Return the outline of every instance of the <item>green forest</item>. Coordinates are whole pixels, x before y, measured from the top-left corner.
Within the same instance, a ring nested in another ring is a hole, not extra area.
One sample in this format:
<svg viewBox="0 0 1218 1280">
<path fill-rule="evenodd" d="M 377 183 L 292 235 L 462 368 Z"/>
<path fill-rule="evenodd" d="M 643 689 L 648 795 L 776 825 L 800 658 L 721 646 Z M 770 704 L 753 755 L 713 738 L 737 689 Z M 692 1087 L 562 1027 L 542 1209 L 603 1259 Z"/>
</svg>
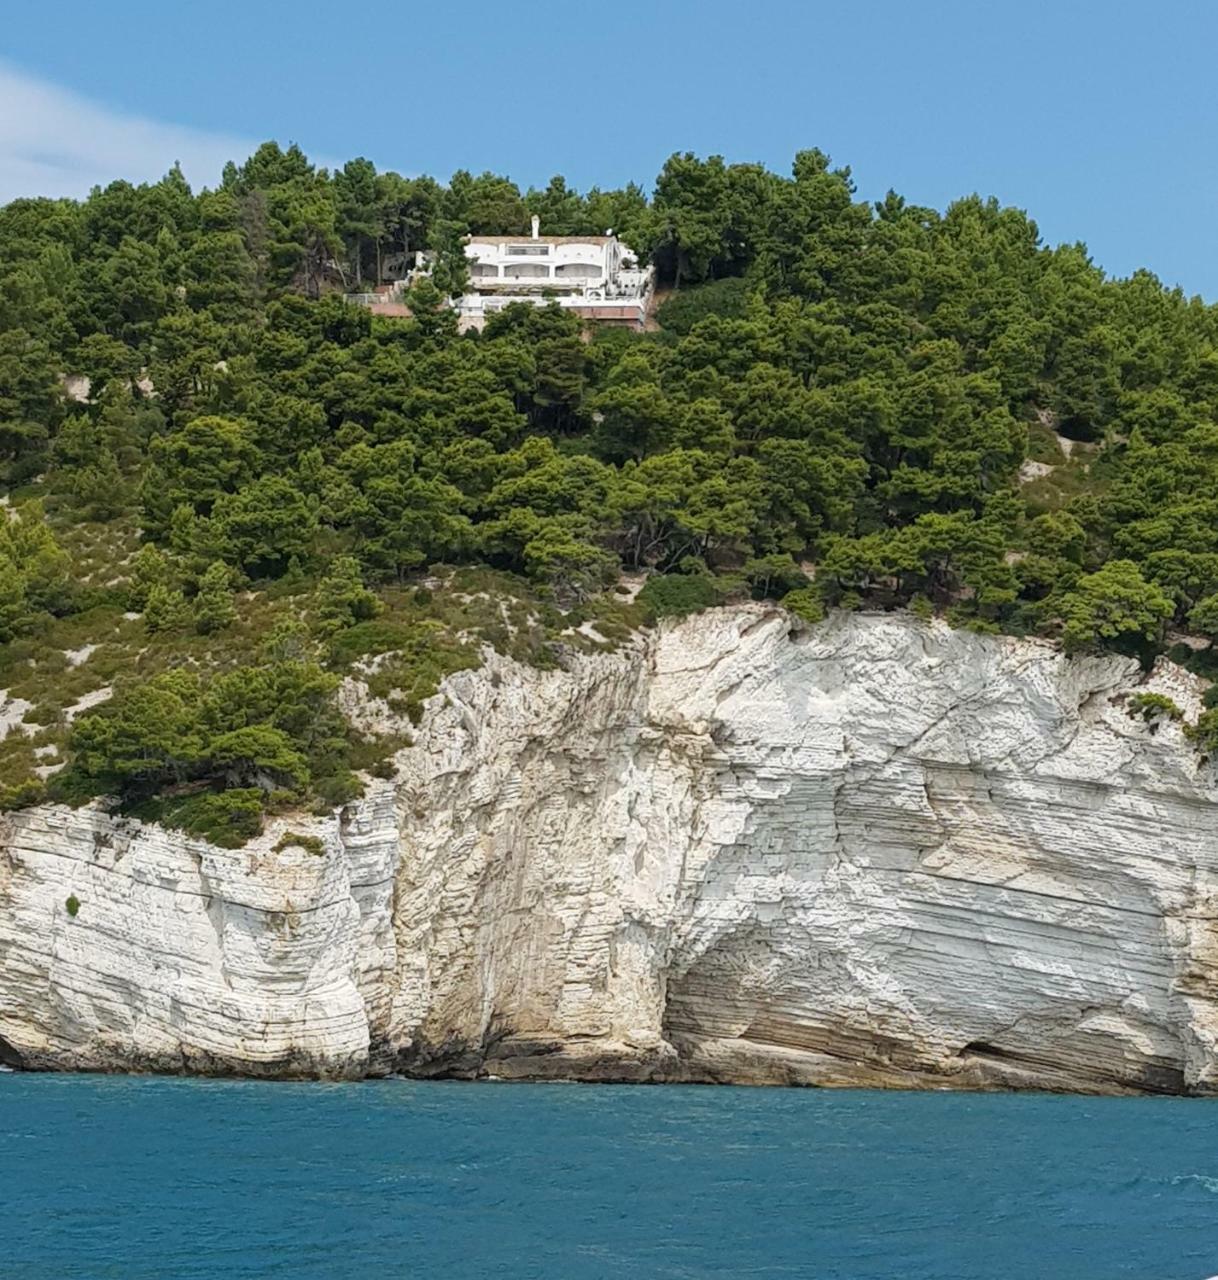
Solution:
<svg viewBox="0 0 1218 1280">
<path fill-rule="evenodd" d="M 21 199 L 0 209 L 0 541 L 0 681 L 13 727 L 0 744 L 0 805 L 112 795 L 123 808 L 232 843 L 258 832 L 266 812 L 343 803 L 387 763 L 403 736 L 361 737 L 338 710 L 339 683 L 353 672 L 409 719 L 445 673 L 474 663 L 484 642 L 544 666 L 573 649 L 609 646 L 659 618 L 746 598 L 778 600 L 811 626 L 830 609 L 908 610 L 976 630 L 1058 638 L 1069 652 L 1108 647 L 1149 662 L 1164 650 L 1212 675 L 1209 651 L 1181 637 L 1218 638 L 1218 310 L 1144 273 L 1110 280 L 1079 244 L 1048 247 L 1026 213 L 973 195 L 940 212 L 901 199 L 859 200 L 849 171 L 814 149 L 796 155 L 789 174 L 685 154 L 668 160 L 653 187 L 577 192 L 559 178 L 527 192 L 498 175 L 404 178 L 358 158 L 332 173 L 268 142 L 212 189 L 193 192 L 177 168 L 155 185 L 115 182 L 82 200 Z M 649 331 L 594 330 L 557 307 L 508 306 L 479 333 L 460 334 L 446 297 L 464 285 L 464 235 L 524 233 L 535 213 L 550 234 L 616 233 L 657 270 L 662 300 Z M 408 292 L 409 317 L 376 316 L 343 298 L 380 281 L 420 248 L 435 253 L 435 272 Z M 1203 749 L 1218 748 L 1218 723 L 1210 712 L 1192 729 Z M 622 575 L 649 575 L 636 599 L 620 589 Z"/>
</svg>

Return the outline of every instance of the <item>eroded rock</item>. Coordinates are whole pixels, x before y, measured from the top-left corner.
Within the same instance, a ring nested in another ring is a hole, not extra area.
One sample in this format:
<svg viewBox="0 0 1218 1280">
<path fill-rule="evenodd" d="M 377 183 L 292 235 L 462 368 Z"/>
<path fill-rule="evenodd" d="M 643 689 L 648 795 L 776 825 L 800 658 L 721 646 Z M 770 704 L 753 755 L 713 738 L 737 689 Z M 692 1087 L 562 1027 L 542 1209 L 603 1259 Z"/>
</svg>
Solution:
<svg viewBox="0 0 1218 1280">
<path fill-rule="evenodd" d="M 450 676 L 399 763 L 401 773 L 335 818 L 311 824 L 327 854 L 275 848 L 280 826 L 238 852 L 97 813 L 45 806 L 4 818 L 0 856 L 0 1040 L 22 1065 L 346 1076 L 397 1070 L 417 1074 L 1205 1092 L 1218 1089 L 1218 787 L 1175 723 L 1152 728 L 1122 705 L 1131 689 L 1160 689 L 1194 715 L 1199 682 L 1166 662 L 1147 683 L 1133 662 L 1114 657 L 1067 660 L 1045 642 L 982 637 L 898 616 L 840 616 L 810 630 L 775 608 L 749 606 L 705 612 L 611 654 L 573 657 L 567 670 L 539 672 L 492 655 L 482 669 Z"/>
</svg>

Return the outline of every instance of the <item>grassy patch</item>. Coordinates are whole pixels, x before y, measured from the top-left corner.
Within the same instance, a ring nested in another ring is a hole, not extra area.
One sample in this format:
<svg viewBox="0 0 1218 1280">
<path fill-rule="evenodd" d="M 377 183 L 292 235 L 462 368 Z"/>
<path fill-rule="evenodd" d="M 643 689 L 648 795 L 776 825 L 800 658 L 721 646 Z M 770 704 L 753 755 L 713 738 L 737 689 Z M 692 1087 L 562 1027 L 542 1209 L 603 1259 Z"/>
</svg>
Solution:
<svg viewBox="0 0 1218 1280">
<path fill-rule="evenodd" d="M 1067 460 L 1060 446 L 1056 433 L 1045 423 L 1037 421 L 1028 425 L 1027 459 L 1049 465 L 1056 466 L 1064 464 Z"/>
<path fill-rule="evenodd" d="M 1101 499 L 1111 481 L 1112 462 L 1094 446 L 1076 444 L 1071 458 L 1056 465 L 1053 471 L 1024 485 L 1021 491 L 1027 506 L 1029 517 L 1065 508 L 1072 499 L 1086 494 Z"/>
</svg>

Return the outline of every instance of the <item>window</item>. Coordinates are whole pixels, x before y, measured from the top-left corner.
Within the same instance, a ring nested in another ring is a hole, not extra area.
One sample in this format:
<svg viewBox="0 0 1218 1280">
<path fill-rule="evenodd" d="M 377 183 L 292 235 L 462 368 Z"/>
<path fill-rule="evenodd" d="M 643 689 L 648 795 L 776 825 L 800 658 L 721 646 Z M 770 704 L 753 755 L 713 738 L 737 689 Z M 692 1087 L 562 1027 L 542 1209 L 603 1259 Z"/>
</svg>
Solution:
<svg viewBox="0 0 1218 1280">
<path fill-rule="evenodd" d="M 511 244 L 506 247 L 506 253 L 510 256 L 549 256 L 551 246 L 547 243 L 538 243 L 534 242 L 526 244 Z"/>
<path fill-rule="evenodd" d="M 471 267 L 471 276 L 476 278 L 481 277 L 497 277 L 499 274 L 499 269 L 496 265 L 490 264 L 477 263 Z"/>
<path fill-rule="evenodd" d="M 534 278 L 548 278 L 551 270 L 547 264 L 506 264 L 504 272 L 504 278 L 509 279 Z"/>
<path fill-rule="evenodd" d="M 557 276 L 571 277 L 589 279 L 596 279 L 602 276 L 602 268 L 597 264 L 576 262 L 558 265 L 555 272 Z"/>
</svg>

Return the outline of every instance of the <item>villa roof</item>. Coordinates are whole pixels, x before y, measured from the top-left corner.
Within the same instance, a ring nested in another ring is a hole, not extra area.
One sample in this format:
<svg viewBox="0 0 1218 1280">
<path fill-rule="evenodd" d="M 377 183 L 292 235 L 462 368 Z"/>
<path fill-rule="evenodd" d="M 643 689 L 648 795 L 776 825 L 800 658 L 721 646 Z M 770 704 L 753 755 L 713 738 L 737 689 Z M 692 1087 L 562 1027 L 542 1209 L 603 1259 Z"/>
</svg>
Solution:
<svg viewBox="0 0 1218 1280">
<path fill-rule="evenodd" d="M 576 235 L 568 236 L 546 235 L 531 236 L 528 232 L 506 235 L 471 235 L 465 238 L 467 243 L 479 243 L 490 244 L 538 242 L 552 244 L 606 244 L 617 237 L 604 235 Z"/>
</svg>

